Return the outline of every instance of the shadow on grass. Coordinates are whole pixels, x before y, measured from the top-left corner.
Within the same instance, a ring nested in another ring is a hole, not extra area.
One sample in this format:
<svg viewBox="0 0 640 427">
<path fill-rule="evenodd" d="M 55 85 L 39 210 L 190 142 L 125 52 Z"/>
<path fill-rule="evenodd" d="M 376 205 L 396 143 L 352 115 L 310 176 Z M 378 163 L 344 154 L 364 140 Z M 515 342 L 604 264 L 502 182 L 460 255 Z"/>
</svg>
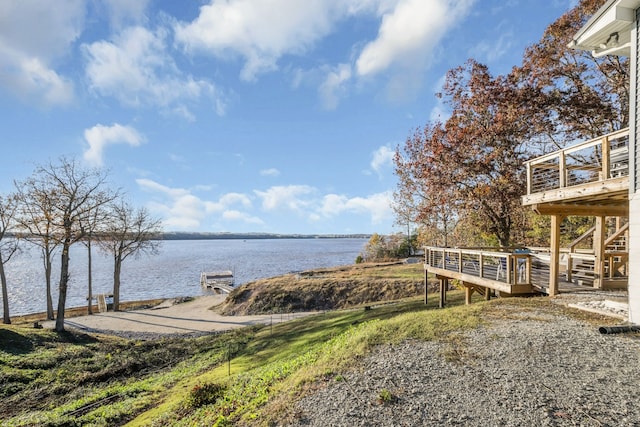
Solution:
<svg viewBox="0 0 640 427">
<path fill-rule="evenodd" d="M 46 343 L 67 343 L 81 345 L 86 345 L 98 342 L 97 338 L 84 333 L 67 331 L 57 333 L 51 330 L 41 330 L 17 326 L 2 326 L 0 329 L 0 351 L 15 355 L 21 355 L 30 353 L 37 350 Z"/>
<path fill-rule="evenodd" d="M 31 339 L 10 329 L 0 328 L 0 349 L 3 351 L 14 355 L 25 354 L 33 351 L 34 345 Z"/>
</svg>

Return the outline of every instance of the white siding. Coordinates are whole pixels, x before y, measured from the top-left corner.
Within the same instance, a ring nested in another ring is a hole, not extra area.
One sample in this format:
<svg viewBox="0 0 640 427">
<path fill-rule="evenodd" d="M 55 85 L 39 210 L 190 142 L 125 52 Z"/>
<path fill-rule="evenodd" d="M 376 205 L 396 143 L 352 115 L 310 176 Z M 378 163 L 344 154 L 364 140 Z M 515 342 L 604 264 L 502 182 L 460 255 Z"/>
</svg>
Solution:
<svg viewBox="0 0 640 427">
<path fill-rule="evenodd" d="M 630 168 L 629 223 L 629 278 L 628 287 L 629 309 L 629 322 L 640 325 L 640 193 L 638 162 L 638 154 L 640 150 L 638 146 L 640 122 L 638 103 L 639 96 L 638 89 L 640 85 L 638 81 L 638 71 L 640 63 L 640 54 L 638 50 L 640 46 L 640 32 L 638 28 L 638 19 L 636 19 L 635 27 L 632 33 L 631 79 L 630 126 Z M 635 12 L 640 19 L 640 8 Z"/>
</svg>

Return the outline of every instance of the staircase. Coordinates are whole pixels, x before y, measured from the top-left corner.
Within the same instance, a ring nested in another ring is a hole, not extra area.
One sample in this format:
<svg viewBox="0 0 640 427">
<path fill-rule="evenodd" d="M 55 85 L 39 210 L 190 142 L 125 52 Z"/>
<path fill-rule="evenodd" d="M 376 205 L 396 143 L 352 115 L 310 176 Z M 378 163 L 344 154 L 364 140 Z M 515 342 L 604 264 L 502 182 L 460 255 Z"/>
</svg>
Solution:
<svg viewBox="0 0 640 427">
<path fill-rule="evenodd" d="M 595 259 L 581 259 L 574 264 L 571 270 L 571 281 L 577 285 L 586 286 L 593 286 L 595 276 L 594 269 Z"/>
<path fill-rule="evenodd" d="M 579 255 L 574 258 L 572 265 L 570 278 L 572 282 L 579 285 L 592 287 L 594 282 L 595 275 L 594 270 L 595 260 L 595 256 L 583 255 Z M 604 263 L 604 276 L 613 278 L 618 277 L 624 277 L 627 273 L 623 274 L 618 270 L 624 267 L 625 263 L 621 256 L 613 256 L 611 257 L 606 257 Z M 605 242 L 605 253 L 624 253 L 628 251 L 625 232 L 621 232 L 614 235 Z M 613 274 L 610 274 L 611 267 L 613 270 Z"/>
</svg>

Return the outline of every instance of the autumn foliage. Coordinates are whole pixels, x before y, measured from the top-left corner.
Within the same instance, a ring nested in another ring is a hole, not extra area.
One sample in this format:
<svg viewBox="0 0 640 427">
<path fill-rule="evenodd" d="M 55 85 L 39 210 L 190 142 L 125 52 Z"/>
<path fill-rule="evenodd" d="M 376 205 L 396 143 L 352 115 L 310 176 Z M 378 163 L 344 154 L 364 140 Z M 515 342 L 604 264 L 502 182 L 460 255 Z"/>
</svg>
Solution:
<svg viewBox="0 0 640 427">
<path fill-rule="evenodd" d="M 603 4 L 605 0 L 585 0 L 549 26 L 540 41 L 526 49 L 522 66 L 514 67 L 508 75 L 493 76 L 487 66 L 471 59 L 464 64 L 449 71 L 440 96 L 450 111 L 450 117 L 442 122 L 428 122 L 423 128 L 415 130 L 395 152 L 395 171 L 399 181 L 394 196 L 394 208 L 404 223 L 414 221 L 435 240 L 427 244 L 454 245 L 496 243 L 503 247 L 524 242 L 530 213 L 522 208 L 520 198 L 525 192 L 525 178 L 524 161 L 578 140 L 588 139 L 625 127 L 628 122 L 628 63 L 626 59 L 615 57 L 593 58 L 590 53 L 571 49 L 567 46 L 575 34 L 591 15 Z M 476 231 L 475 235 L 463 232 L 471 227 Z M 478 242 L 477 235 L 484 236 L 483 242 Z"/>
</svg>

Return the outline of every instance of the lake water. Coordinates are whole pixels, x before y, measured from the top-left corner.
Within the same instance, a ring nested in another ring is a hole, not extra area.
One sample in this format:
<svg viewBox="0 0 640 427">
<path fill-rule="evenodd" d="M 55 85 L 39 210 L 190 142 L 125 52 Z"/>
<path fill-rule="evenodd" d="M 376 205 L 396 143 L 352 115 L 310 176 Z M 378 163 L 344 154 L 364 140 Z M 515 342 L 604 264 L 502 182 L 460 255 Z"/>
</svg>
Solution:
<svg viewBox="0 0 640 427">
<path fill-rule="evenodd" d="M 121 301 L 127 301 L 203 295 L 209 292 L 200 286 L 199 280 L 201 271 L 234 270 L 237 285 L 258 279 L 271 277 L 295 271 L 352 264 L 366 243 L 367 239 L 257 239 L 251 240 L 170 240 L 161 242 L 160 254 L 152 256 L 144 255 L 138 258 L 129 258 L 124 261 L 121 276 Z M 16 315 L 46 311 L 44 268 L 39 250 L 26 248 L 5 266 L 9 291 L 10 315 Z M 71 249 L 70 278 L 66 307 L 86 306 L 87 286 L 87 262 L 86 247 L 76 243 Z M 110 257 L 93 249 L 93 293 L 111 293 L 113 286 L 113 262 Z M 55 254 L 52 278 L 54 310 L 57 306 L 57 284 L 59 280 L 59 254 Z"/>
</svg>

